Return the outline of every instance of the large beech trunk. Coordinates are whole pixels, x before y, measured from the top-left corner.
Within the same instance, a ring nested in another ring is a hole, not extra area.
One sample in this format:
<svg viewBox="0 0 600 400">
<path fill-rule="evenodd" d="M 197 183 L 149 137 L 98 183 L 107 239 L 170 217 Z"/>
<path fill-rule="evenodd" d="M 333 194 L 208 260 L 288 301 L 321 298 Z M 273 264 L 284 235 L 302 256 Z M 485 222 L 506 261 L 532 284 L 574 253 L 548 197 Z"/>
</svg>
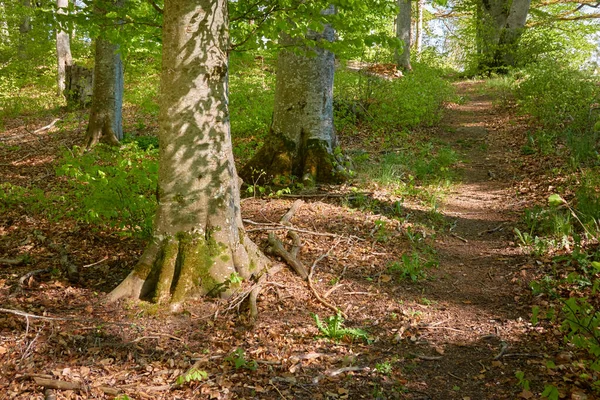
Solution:
<svg viewBox="0 0 600 400">
<path fill-rule="evenodd" d="M 92 103 L 86 135 L 86 147 L 89 148 L 100 142 L 118 146 L 119 140 L 123 138 L 122 121 L 123 75 L 123 65 L 118 50 L 118 46 L 101 37 L 96 40 L 95 49 L 95 65 L 93 75 L 93 88 Z"/>
<path fill-rule="evenodd" d="M 63 95 L 66 85 L 66 68 L 73 65 L 72 57 L 70 47 L 70 38 L 68 33 L 59 28 L 58 27 L 56 35 L 57 65 L 57 91 L 58 95 Z M 67 14 L 68 0 L 57 0 L 57 14 Z"/>
<path fill-rule="evenodd" d="M 226 295 L 231 291 L 231 275 L 247 278 L 265 268 L 269 262 L 254 243 L 246 237 L 241 217 L 238 180 L 233 159 L 228 106 L 228 45 L 227 0 L 166 0 L 164 9 L 163 56 L 160 99 L 159 132 L 160 145 L 158 207 L 155 219 L 153 237 L 136 267 L 126 279 L 108 295 L 108 301 L 114 301 L 123 297 L 148 297 L 159 303 L 171 302 L 175 310 L 186 297 L 193 295 Z"/>
<path fill-rule="evenodd" d="M 524 29 L 530 6 L 530 0 L 514 0 L 510 2 L 506 0 L 481 0 L 477 12 L 477 42 L 479 57 L 479 72 L 506 72 L 508 67 L 515 65 L 515 55 L 520 37 Z"/>
<path fill-rule="evenodd" d="M 398 12 L 396 24 L 396 37 L 403 42 L 402 49 L 396 50 L 396 63 L 399 68 L 406 71 L 410 71 L 412 68 L 410 62 L 411 31 L 412 0 L 397 0 L 398 8 Z"/>
<path fill-rule="evenodd" d="M 333 101 L 334 55 L 329 51 L 319 47 L 309 48 L 302 48 L 297 52 L 282 50 L 278 56 L 273 121 L 266 143 L 240 172 L 240 176 L 249 184 L 260 182 L 274 183 L 278 185 L 288 185 L 293 177 L 301 179 L 304 184 L 311 185 L 317 182 L 328 183 L 339 182 L 347 178 L 340 153 L 336 154 L 337 139 L 333 123 Z M 330 27 L 326 27 L 323 33 L 310 32 L 308 37 L 318 40 L 334 40 L 334 30 Z M 296 44 L 292 38 L 284 37 L 281 42 L 290 46 Z"/>
</svg>

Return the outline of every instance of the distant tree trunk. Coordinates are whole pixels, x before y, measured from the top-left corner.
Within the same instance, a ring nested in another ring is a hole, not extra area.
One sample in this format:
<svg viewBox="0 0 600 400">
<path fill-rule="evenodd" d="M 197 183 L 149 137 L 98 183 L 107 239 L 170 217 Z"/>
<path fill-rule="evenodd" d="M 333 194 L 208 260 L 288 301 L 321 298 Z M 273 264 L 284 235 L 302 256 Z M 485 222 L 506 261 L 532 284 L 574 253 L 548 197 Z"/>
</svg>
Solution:
<svg viewBox="0 0 600 400">
<path fill-rule="evenodd" d="M 415 49 L 417 54 L 420 54 L 422 50 L 423 32 L 423 20 L 424 0 L 417 0 L 417 13 L 416 34 Z"/>
<path fill-rule="evenodd" d="M 70 38 L 68 33 L 59 28 L 58 27 L 56 35 L 57 65 L 57 85 L 58 95 L 63 95 L 66 87 L 66 68 L 72 65 L 72 59 L 70 47 Z M 57 0 L 57 14 L 67 14 L 66 8 L 68 8 L 68 0 Z"/>
<path fill-rule="evenodd" d="M 31 22 L 31 18 L 27 10 L 31 8 L 31 4 L 30 0 L 22 0 L 22 5 L 26 12 L 23 16 L 20 23 L 19 28 L 20 35 L 18 49 L 18 57 L 21 59 L 25 59 L 29 58 L 28 49 L 29 33 L 32 29 Z"/>
<path fill-rule="evenodd" d="M 515 55 L 520 37 L 524 29 L 530 5 L 530 0 L 496 0 L 481 0 L 477 12 L 477 28 L 476 32 L 480 72 L 498 72 L 503 73 L 507 72 L 507 68 L 515 64 Z"/>
<path fill-rule="evenodd" d="M 301 178 L 304 184 L 313 185 L 317 182 L 339 182 L 345 179 L 347 173 L 344 169 L 339 154 L 335 155 L 335 150 L 338 145 L 333 123 L 333 101 L 334 55 L 329 51 L 319 47 L 308 49 L 304 47 L 305 55 L 282 49 L 278 55 L 273 121 L 266 143 L 240 172 L 240 176 L 248 183 L 252 183 L 261 176 L 261 182 L 272 182 L 279 185 L 288 185 L 291 177 Z M 333 41 L 335 31 L 328 25 L 322 33 L 309 32 L 310 39 Z M 295 43 L 294 39 L 285 36 L 281 42 L 291 45 Z M 327 12 L 333 12 L 333 6 Z"/>
<path fill-rule="evenodd" d="M 229 44 L 226 0 L 166 0 L 164 8 L 163 53 L 161 81 L 159 127 L 160 144 L 158 207 L 154 224 L 154 236 L 134 270 L 123 282 L 108 295 L 108 302 L 124 297 L 138 298 L 148 296 L 158 303 L 170 302 L 175 311 L 187 296 L 208 294 L 227 295 L 236 283 L 230 281 L 231 275 L 246 278 L 263 270 L 268 261 L 253 242 L 245 234 L 240 212 L 239 188 L 232 150 L 228 104 L 228 66 L 227 51 Z"/>
<path fill-rule="evenodd" d="M 122 121 L 123 75 L 123 65 L 118 50 L 118 46 L 99 36 L 95 44 L 95 65 L 93 75 L 93 88 L 92 103 L 86 135 L 86 147 L 89 148 L 100 142 L 115 145 L 123 138 Z"/>
<path fill-rule="evenodd" d="M 396 24 L 396 36 L 403 42 L 402 51 L 396 50 L 396 63 L 399 68 L 406 71 L 412 70 L 410 62 L 411 29 L 411 10 L 412 0 L 397 0 L 398 8 L 398 12 Z"/>
</svg>

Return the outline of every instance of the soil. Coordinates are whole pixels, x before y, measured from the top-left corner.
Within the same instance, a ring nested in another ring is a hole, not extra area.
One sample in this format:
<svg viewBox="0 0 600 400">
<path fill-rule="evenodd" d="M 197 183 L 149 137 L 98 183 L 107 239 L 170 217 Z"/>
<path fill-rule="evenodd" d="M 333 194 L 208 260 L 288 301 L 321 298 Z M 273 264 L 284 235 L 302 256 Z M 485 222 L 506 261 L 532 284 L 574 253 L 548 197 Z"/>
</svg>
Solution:
<svg viewBox="0 0 600 400">
<path fill-rule="evenodd" d="M 14 204 L 0 216 L 0 258 L 13 259 L 27 252 L 31 258 L 28 265 L 0 265 L 0 394 L 0 399 L 40 399 L 113 398 L 116 392 L 137 399 L 507 399 L 539 397 L 546 381 L 561 380 L 543 367 L 549 358 L 559 364 L 566 354 L 557 351 L 561 338 L 556 332 L 532 326 L 530 319 L 533 299 L 528 284 L 537 272 L 531 259 L 512 241 L 523 209 L 544 195 L 543 173 L 537 168 L 521 168 L 526 162 L 518 150 L 525 141 L 527 127 L 523 118 L 495 105 L 479 81 L 455 84 L 462 103 L 449 103 L 441 125 L 427 133 L 457 150 L 463 160 L 457 168 L 461 179 L 445 197 L 437 215 L 443 228 L 435 231 L 417 223 L 429 213 L 417 204 L 404 203 L 401 220 L 390 215 L 392 200 L 384 193 L 368 194 L 382 205 L 376 211 L 362 211 L 342 198 L 330 195 L 306 197 L 290 223 L 303 231 L 299 260 L 313 270 L 314 289 L 328 302 L 340 308 L 346 316 L 344 327 L 365 329 L 369 340 L 344 336 L 338 341 L 323 337 L 312 316 L 325 320 L 333 312 L 287 267 L 269 278 L 258 300 L 259 318 L 253 324 L 246 309 L 231 301 L 205 299 L 187 302 L 184 313 L 170 314 L 167 309 L 139 301 L 105 305 L 102 297 L 125 277 L 141 253 L 144 242 L 66 220 L 49 221 Z M 47 190 L 62 183 L 53 173 L 53 163 L 64 148 L 83 141 L 82 133 L 57 129 L 36 133 L 24 131 L 24 120 L 13 120 L 0 132 L 2 181 Z M 411 252 L 416 242 L 435 249 L 440 265 L 427 271 L 428 278 L 411 282 L 390 271 L 389 266 Z M 277 223 L 295 199 L 250 198 L 243 201 L 244 218 L 255 223 Z M 64 246 L 72 262 L 80 266 L 80 281 L 72 283 L 60 271 L 60 256 L 50 242 Z M 46 391 L 34 381 L 41 378 L 80 384 L 80 389 Z M 569 381 L 560 391 L 563 396 L 592 396 L 585 387 Z M 247 224 L 249 235 L 264 247 L 268 239 L 264 225 Z M 181 384 L 175 381 L 192 368 L 206 372 L 204 378 Z M 41 273 L 19 282 L 24 273 L 51 267 L 56 271 Z M 521 370 L 531 389 L 515 376 Z M 41 127 L 53 120 L 51 116 L 36 123 Z M 21 310 L 30 316 L 16 315 L 9 310 Z"/>
</svg>

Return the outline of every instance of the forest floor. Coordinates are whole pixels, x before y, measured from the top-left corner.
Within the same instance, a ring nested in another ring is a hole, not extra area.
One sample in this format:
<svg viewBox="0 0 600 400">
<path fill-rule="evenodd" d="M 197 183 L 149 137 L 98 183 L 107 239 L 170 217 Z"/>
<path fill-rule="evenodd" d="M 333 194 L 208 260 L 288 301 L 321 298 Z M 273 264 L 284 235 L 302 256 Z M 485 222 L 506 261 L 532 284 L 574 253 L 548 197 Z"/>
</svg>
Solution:
<svg viewBox="0 0 600 400">
<path fill-rule="evenodd" d="M 406 200 L 398 211 L 393 193 L 375 185 L 367 194 L 336 195 L 349 192 L 345 186 L 302 198 L 303 203 L 290 222 L 301 231 L 303 246 L 297 258 L 315 271 L 312 280 L 315 292 L 346 315 L 343 327 L 365 330 L 341 332 L 342 323 L 300 278 L 286 268 L 269 278 L 258 300 L 259 318 L 252 324 L 245 311 L 224 300 L 189 301 L 182 313 L 170 314 L 167 309 L 139 301 L 105 305 L 102 297 L 125 277 L 141 253 L 143 242 L 65 220 L 53 221 L 14 204 L 0 215 L 0 258 L 7 261 L 28 253 L 28 264 L 0 266 L 0 399 L 74 399 L 127 397 L 133 399 L 496 399 L 539 398 L 546 382 L 556 384 L 563 399 L 593 399 L 587 387 L 576 382 L 571 352 L 562 349 L 562 335 L 555 329 L 531 325 L 531 307 L 539 300 L 533 297 L 528 283 L 540 273 L 537 263 L 513 241 L 523 208 L 545 201 L 552 189 L 543 175 L 553 160 L 539 160 L 521 154 L 528 127 L 526 119 L 495 105 L 481 82 L 468 81 L 455 84 L 462 102 L 448 104 L 441 124 L 426 133 L 453 148 L 462 160 L 456 165 L 459 181 L 454 183 L 435 212 Z M 81 132 L 57 129 L 38 133 L 24 129 L 24 119 L 14 119 L 0 135 L 1 181 L 53 191 L 62 182 L 54 175 L 53 164 L 63 149 L 81 141 Z M 277 223 L 293 204 L 294 198 L 250 198 L 242 201 L 244 218 L 257 223 Z M 50 270 L 59 268 L 62 255 L 81 268 L 77 284 Z M 440 263 L 427 269 L 427 279 L 402 279 L 397 267 L 413 265 L 415 277 L 433 256 Z M 264 225 L 247 224 L 250 237 L 265 247 L 267 232 Z M 326 331 L 320 331 L 312 315 L 318 315 Z M 36 122 L 36 127 L 48 124 L 56 115 Z M 359 201 L 377 205 L 367 209 L 356 206 Z M 30 271 L 51 269 L 22 279 Z M 436 229 L 421 221 L 436 219 Z M 180 376 L 187 376 L 191 382 L 176 383 Z M 560 368 L 545 368 L 550 359 Z M 63 383 L 63 389 L 43 389 Z M 204 373 L 190 374 L 191 368 Z"/>
</svg>

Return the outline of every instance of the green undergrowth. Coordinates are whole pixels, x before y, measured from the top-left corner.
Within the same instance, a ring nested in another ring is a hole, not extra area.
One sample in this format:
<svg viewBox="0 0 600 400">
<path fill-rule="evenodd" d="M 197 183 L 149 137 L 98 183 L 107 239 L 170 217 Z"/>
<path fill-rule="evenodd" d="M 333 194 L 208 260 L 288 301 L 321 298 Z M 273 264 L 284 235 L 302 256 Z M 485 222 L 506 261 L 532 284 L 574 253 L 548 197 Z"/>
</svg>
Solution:
<svg viewBox="0 0 600 400">
<path fill-rule="evenodd" d="M 69 188 L 65 197 L 66 203 L 71 204 L 64 215 L 82 222 L 119 229 L 122 233 L 148 237 L 152 231 L 152 222 L 156 205 L 156 193 L 158 165 L 157 160 L 158 152 L 152 145 L 143 150 L 135 141 L 116 149 L 108 146 L 100 145 L 88 152 L 78 155 L 79 149 L 65 152 L 57 170 L 57 175 L 64 177 Z"/>
<path fill-rule="evenodd" d="M 230 92 L 229 103 L 234 156 L 238 164 L 242 165 L 252 157 L 264 141 L 268 133 L 272 118 L 274 98 L 275 79 L 274 56 L 269 53 L 256 55 L 251 53 L 233 53 L 230 58 Z"/>
<path fill-rule="evenodd" d="M 452 96 L 452 88 L 448 81 L 442 78 L 441 70 L 417 63 L 413 67 L 413 71 L 401 78 L 391 80 L 341 68 L 336 71 L 334 93 L 335 116 L 337 129 L 346 134 L 355 132 L 359 129 L 367 129 L 371 131 L 383 130 L 387 132 L 397 130 L 407 130 L 422 126 L 429 126 L 438 122 L 441 117 L 441 105 Z"/>
<path fill-rule="evenodd" d="M 157 161 L 158 151 L 151 145 L 143 150 L 135 141 L 117 148 L 99 145 L 92 151 L 82 153 L 78 148 L 65 151 L 56 164 L 56 173 L 60 178 L 60 183 L 47 193 L 36 187 L 19 186 L 8 183 L 0 184 L 0 212 L 19 207 L 23 212 L 36 214 L 55 222 L 66 219 L 71 219 L 86 224 L 94 229 L 112 229 L 125 236 L 149 237 L 152 231 L 152 222 L 156 206 Z"/>
<path fill-rule="evenodd" d="M 565 342 L 572 348 L 578 349 L 578 373 L 583 385 L 600 395 L 600 250 L 598 242 L 600 235 L 600 210 L 597 206 L 600 201 L 600 179 L 596 175 L 584 177 L 573 198 L 569 202 L 556 193 L 549 197 L 547 206 L 538 206 L 525 211 L 523 219 L 524 230 L 514 229 L 518 242 L 535 256 L 543 267 L 543 272 L 538 279 L 530 283 L 533 296 L 539 299 L 538 304 L 532 308 L 532 324 L 559 326 Z"/>
</svg>

